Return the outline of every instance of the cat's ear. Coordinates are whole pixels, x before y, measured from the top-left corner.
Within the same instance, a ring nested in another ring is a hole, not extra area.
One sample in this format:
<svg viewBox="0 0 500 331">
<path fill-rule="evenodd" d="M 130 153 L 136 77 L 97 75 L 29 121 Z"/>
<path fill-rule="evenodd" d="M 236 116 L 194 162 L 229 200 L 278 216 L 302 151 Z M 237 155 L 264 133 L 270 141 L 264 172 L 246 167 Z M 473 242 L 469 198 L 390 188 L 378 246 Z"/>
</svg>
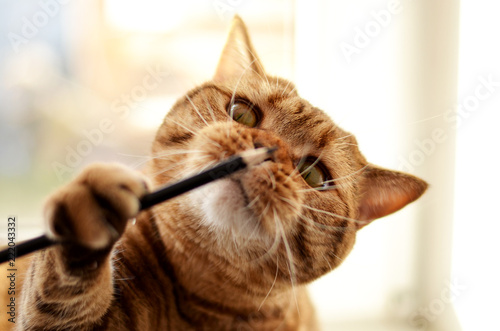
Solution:
<svg viewBox="0 0 500 331">
<path fill-rule="evenodd" d="M 245 25 L 241 18 L 237 15 L 235 15 L 232 22 L 231 28 L 213 79 L 218 82 L 225 82 L 229 80 L 238 79 L 244 74 L 259 75 L 262 77 L 265 75 L 262 65 L 252 45 Z"/>
<path fill-rule="evenodd" d="M 390 214 L 400 209 L 419 198 L 424 193 L 427 188 L 428 184 L 424 181 L 414 176 L 400 172 L 385 169 L 372 165 L 368 165 L 365 170 L 363 175 L 362 190 L 363 194 L 359 210 L 359 215 L 358 220 L 360 220 L 359 229 L 373 220 Z"/>
</svg>

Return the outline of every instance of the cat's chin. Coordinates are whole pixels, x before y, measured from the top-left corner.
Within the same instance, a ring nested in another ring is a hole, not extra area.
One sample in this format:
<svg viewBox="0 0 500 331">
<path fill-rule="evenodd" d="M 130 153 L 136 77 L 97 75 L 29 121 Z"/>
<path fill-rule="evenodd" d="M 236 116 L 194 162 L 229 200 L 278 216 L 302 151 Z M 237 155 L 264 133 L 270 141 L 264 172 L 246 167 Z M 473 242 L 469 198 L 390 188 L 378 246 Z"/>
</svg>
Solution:
<svg viewBox="0 0 500 331">
<path fill-rule="evenodd" d="M 259 218 L 248 205 L 249 203 L 243 184 L 237 179 L 229 178 L 210 183 L 190 193 L 190 200 L 193 206 L 201 216 L 202 225 L 214 230 L 215 233 L 229 235 L 234 238 L 239 238 L 263 240 L 267 237 L 260 223 Z"/>
</svg>

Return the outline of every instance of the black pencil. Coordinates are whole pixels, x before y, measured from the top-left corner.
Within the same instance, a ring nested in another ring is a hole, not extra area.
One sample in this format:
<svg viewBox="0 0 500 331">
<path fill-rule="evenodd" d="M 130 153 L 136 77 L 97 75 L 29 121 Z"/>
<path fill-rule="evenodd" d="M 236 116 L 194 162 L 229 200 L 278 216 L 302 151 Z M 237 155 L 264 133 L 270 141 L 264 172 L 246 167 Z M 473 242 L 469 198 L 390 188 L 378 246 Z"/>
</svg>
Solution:
<svg viewBox="0 0 500 331">
<path fill-rule="evenodd" d="M 277 148 L 259 148 L 242 152 L 215 166 L 198 174 L 162 188 L 156 191 L 146 195 L 140 199 L 140 211 L 155 205 L 215 180 L 225 177 L 239 170 L 259 164 L 269 158 Z M 15 257 L 19 257 L 50 246 L 59 243 L 50 239 L 45 234 L 41 236 L 27 240 L 15 246 Z M 7 261 L 13 254 L 7 249 L 0 252 L 0 263 Z"/>
</svg>

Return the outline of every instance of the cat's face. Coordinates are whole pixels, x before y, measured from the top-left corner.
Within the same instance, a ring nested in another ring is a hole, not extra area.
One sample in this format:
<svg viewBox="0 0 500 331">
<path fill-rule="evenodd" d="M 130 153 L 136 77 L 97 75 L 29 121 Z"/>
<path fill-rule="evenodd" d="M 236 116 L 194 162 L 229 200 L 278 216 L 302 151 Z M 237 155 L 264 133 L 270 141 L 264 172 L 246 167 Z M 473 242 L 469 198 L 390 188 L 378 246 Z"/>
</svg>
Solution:
<svg viewBox="0 0 500 331">
<path fill-rule="evenodd" d="M 276 278 L 290 282 L 290 272 L 298 283 L 308 282 L 326 273 L 341 263 L 353 246 L 357 230 L 372 220 L 397 210 L 420 196 L 426 188 L 426 183 L 412 176 L 381 169 L 369 164 L 359 151 L 354 136 L 340 128 L 324 113 L 299 96 L 292 83 L 265 73 L 254 51 L 242 22 L 236 18 L 214 79 L 192 90 L 177 102 L 167 116 L 159 131 L 153 147 L 154 160 L 152 166 L 153 178 L 158 185 L 177 180 L 245 150 L 266 146 L 278 148 L 271 160 L 222 180 L 211 183 L 183 197 L 183 214 L 174 228 L 194 242 L 204 241 L 199 245 L 241 265 L 279 260 L 292 262 L 290 268 L 283 262 L 279 278 L 275 265 Z"/>
</svg>

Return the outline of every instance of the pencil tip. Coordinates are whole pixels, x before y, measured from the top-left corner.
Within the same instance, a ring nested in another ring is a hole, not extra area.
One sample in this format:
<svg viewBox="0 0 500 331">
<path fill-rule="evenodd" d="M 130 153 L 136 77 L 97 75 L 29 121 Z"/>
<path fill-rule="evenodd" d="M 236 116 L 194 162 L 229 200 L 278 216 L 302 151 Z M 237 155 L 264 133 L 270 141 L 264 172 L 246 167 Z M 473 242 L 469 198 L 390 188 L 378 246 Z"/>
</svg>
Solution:
<svg viewBox="0 0 500 331">
<path fill-rule="evenodd" d="M 261 147 L 263 148 L 259 148 L 245 151 L 240 154 L 243 159 L 244 159 L 246 164 L 249 166 L 251 166 L 259 164 L 267 160 L 269 160 L 270 156 L 279 148 L 275 147 Z"/>
<path fill-rule="evenodd" d="M 278 147 L 274 146 L 272 147 L 268 147 L 267 150 L 267 154 L 270 155 L 271 155 L 278 150 Z"/>
</svg>

